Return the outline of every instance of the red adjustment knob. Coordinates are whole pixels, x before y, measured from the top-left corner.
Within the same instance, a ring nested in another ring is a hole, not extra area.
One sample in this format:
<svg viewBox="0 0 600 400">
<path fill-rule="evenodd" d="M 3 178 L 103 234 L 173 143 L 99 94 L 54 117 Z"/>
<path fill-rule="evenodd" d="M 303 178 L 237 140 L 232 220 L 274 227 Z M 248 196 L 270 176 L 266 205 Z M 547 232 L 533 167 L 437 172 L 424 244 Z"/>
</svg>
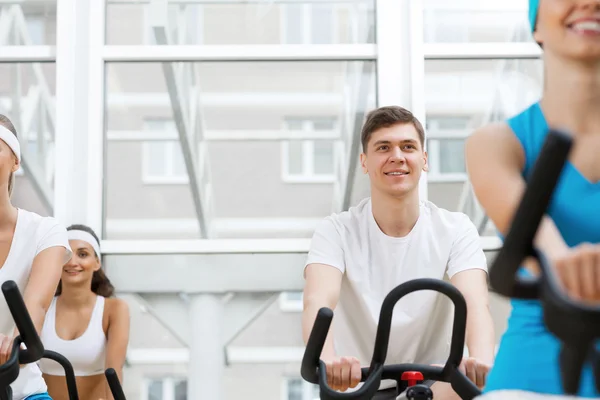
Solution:
<svg viewBox="0 0 600 400">
<path fill-rule="evenodd" d="M 417 371 L 405 371 L 401 376 L 401 380 L 406 381 L 408 381 L 408 388 L 417 384 L 417 381 L 423 381 L 424 378 L 422 373 Z"/>
</svg>

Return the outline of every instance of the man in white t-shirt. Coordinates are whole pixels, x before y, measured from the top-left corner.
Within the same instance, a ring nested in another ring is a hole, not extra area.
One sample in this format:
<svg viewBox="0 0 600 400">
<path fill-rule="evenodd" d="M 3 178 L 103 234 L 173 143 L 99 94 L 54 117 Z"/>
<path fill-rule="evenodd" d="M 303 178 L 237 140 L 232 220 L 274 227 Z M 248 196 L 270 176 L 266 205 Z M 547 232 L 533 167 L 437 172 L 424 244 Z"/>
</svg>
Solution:
<svg viewBox="0 0 600 400">
<path fill-rule="evenodd" d="M 427 155 L 424 149 L 424 131 L 420 122 L 407 110 L 400 107 L 382 107 L 369 113 L 362 130 L 361 138 L 363 150 L 360 159 L 363 171 L 370 177 L 371 196 L 345 212 L 329 216 L 320 222 L 314 233 L 305 268 L 304 308 L 302 320 L 304 341 L 308 340 L 318 310 L 322 307 L 334 308 L 334 319 L 321 357 L 327 366 L 329 386 L 341 392 L 355 387 L 360 383 L 360 367 L 370 365 L 382 301 L 391 290 L 403 282 L 419 278 L 449 279 L 461 292 L 466 300 L 468 312 L 466 342 L 470 358 L 462 361 L 465 374 L 481 388 L 484 384 L 486 375 L 493 361 L 495 341 L 493 324 L 488 305 L 487 267 L 478 232 L 466 214 L 441 209 L 429 201 L 420 201 L 418 188 L 421 172 L 427 170 Z M 398 302 L 394 310 L 386 364 L 409 363 L 444 364 L 448 356 L 454 315 L 451 301 L 444 295 L 431 291 L 421 291 L 407 295 Z M 437 382 L 431 386 L 436 398 L 450 399 L 459 398 L 447 383 Z M 396 395 L 395 381 L 383 381 L 376 399 L 394 399 Z"/>
</svg>

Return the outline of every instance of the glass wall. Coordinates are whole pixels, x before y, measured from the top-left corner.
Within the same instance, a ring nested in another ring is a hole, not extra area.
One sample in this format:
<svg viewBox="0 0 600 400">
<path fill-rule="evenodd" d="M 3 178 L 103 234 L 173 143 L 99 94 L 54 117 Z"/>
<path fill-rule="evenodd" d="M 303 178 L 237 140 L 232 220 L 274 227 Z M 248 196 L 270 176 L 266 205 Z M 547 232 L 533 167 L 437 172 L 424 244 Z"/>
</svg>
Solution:
<svg viewBox="0 0 600 400">
<path fill-rule="evenodd" d="M 50 216 L 54 213 L 55 168 L 70 157 L 80 157 L 77 166 L 88 174 L 77 190 L 87 194 L 60 206 L 87 210 L 81 215 L 102 235 L 103 265 L 131 312 L 131 333 L 125 373 L 125 392 L 129 399 L 183 399 L 195 390 L 188 374 L 195 359 L 189 326 L 198 307 L 208 314 L 200 326 L 220 325 L 223 351 L 222 400 L 306 400 L 316 398 L 315 388 L 298 377 L 303 348 L 300 325 L 302 265 L 316 223 L 332 212 L 342 211 L 344 200 L 368 193 L 368 182 L 347 172 L 357 165 L 353 148 L 365 113 L 381 103 L 381 89 L 409 79 L 414 87 L 425 89 L 402 106 L 424 111 L 431 170 L 427 178 L 428 198 L 443 208 L 465 211 L 485 229 L 485 219 L 469 191 L 464 162 L 464 139 L 484 123 L 509 118 L 539 97 L 542 80 L 541 62 L 532 54 L 523 56 L 523 45 L 531 44 L 524 0 L 492 2 L 429 0 L 407 3 L 406 8 L 424 15 L 415 37 L 416 20 L 403 27 L 400 39 L 411 38 L 410 50 L 381 39 L 388 25 L 401 17 L 383 12 L 393 2 L 385 0 L 275 0 L 271 1 L 201 0 L 108 0 L 88 3 L 90 27 L 80 24 L 82 35 L 57 35 L 57 1 L 33 0 L 0 5 L 0 111 L 15 121 L 24 148 L 24 160 L 13 199 L 16 205 Z M 75 112 L 56 100 L 74 87 L 90 90 L 85 106 Z M 77 138 L 78 147 L 70 153 L 57 153 L 55 138 Z M 78 119 L 71 133 L 56 128 L 57 107 L 63 120 Z M 219 298 L 213 309 L 202 309 L 204 296 Z M 410 58 L 410 69 L 396 68 Z M 65 86 L 55 87 L 59 75 Z"/>
<path fill-rule="evenodd" d="M 12 201 L 18 206 L 45 215 L 53 215 L 53 199 L 54 183 L 56 115 L 55 101 L 56 91 L 56 67 L 55 58 L 46 46 L 56 46 L 56 1 L 31 1 L 27 2 L 11 2 L 0 4 L 0 48 L 6 49 L 0 53 L 0 113 L 8 117 L 15 126 L 20 141 L 23 160 L 21 167 L 17 172 Z M 45 59 L 45 63 L 33 62 L 34 59 Z"/>
</svg>

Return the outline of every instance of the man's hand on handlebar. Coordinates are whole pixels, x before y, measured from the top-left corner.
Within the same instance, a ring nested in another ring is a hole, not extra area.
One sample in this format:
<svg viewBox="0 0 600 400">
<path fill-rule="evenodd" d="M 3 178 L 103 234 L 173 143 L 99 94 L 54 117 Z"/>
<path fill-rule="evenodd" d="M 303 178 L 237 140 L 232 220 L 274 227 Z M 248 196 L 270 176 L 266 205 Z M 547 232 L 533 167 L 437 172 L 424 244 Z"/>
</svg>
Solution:
<svg viewBox="0 0 600 400">
<path fill-rule="evenodd" d="M 587 303 L 600 304 L 600 244 L 593 244 L 584 243 L 569 249 L 565 252 L 554 257 L 551 261 L 562 284 L 564 289 L 569 296 L 575 300 Z"/>
<path fill-rule="evenodd" d="M 358 385 L 361 380 L 361 366 L 358 359 L 354 357 L 335 357 L 327 359 L 322 359 L 326 366 L 327 378 L 327 382 L 331 389 L 343 392 Z"/>
<path fill-rule="evenodd" d="M 7 362 L 11 355 L 14 338 L 10 336 L 6 336 L 2 334 L 0 334 L 0 365 L 2 365 Z"/>
<path fill-rule="evenodd" d="M 469 378 L 481 391 L 485 385 L 486 379 L 489 372 L 491 368 L 491 365 L 481 362 L 476 359 L 472 357 L 463 358 L 463 359 L 459 367 L 459 371 Z"/>
</svg>

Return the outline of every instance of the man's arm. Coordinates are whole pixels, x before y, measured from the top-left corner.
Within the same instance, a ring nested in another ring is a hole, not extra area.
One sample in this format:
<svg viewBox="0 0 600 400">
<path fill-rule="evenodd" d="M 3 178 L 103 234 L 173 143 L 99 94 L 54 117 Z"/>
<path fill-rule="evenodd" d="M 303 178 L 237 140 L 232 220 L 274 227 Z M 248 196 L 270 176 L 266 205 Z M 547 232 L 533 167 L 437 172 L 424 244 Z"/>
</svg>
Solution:
<svg viewBox="0 0 600 400">
<path fill-rule="evenodd" d="M 327 307 L 333 310 L 336 306 L 339 298 L 342 278 L 342 274 L 340 270 L 329 265 L 313 263 L 307 266 L 305 272 L 305 284 L 303 296 L 302 331 L 304 343 L 306 344 L 314 324 L 316 316 L 320 308 Z M 332 337 L 332 328 L 331 326 L 321 355 L 321 359 L 328 360 L 335 358 L 335 354 Z"/>
<path fill-rule="evenodd" d="M 451 279 L 451 283 L 462 293 L 467 305 L 467 311 L 466 342 L 469 352 L 469 356 L 474 358 L 481 362 L 491 365 L 494 359 L 495 337 L 494 327 L 489 305 L 489 300 L 487 282 L 487 275 L 485 271 L 481 269 L 469 269 L 455 274 Z"/>
<path fill-rule="evenodd" d="M 451 252 L 448 267 L 448 273 L 451 283 L 460 291 L 464 298 L 467 306 L 466 342 L 469 352 L 469 356 L 475 358 L 480 362 L 491 365 L 494 359 L 495 337 L 494 327 L 489 306 L 489 300 L 487 280 L 487 261 L 481 245 L 479 233 L 470 219 L 465 214 L 458 228 Z"/>
<path fill-rule="evenodd" d="M 334 224 L 330 219 L 325 219 L 317 227 L 313 235 L 304 273 L 305 283 L 303 298 L 302 331 L 303 341 L 307 342 L 313 327 L 316 316 L 320 308 L 327 307 L 334 310 L 337 306 L 340 295 L 342 278 L 345 270 L 345 260 L 341 237 Z M 326 366 L 328 385 L 334 390 L 345 391 L 349 388 L 355 387 L 361 381 L 361 370 L 359 360 L 352 356 L 338 357 L 335 353 L 332 335 L 333 329 L 330 327 L 320 358 L 325 362 Z"/>
</svg>

